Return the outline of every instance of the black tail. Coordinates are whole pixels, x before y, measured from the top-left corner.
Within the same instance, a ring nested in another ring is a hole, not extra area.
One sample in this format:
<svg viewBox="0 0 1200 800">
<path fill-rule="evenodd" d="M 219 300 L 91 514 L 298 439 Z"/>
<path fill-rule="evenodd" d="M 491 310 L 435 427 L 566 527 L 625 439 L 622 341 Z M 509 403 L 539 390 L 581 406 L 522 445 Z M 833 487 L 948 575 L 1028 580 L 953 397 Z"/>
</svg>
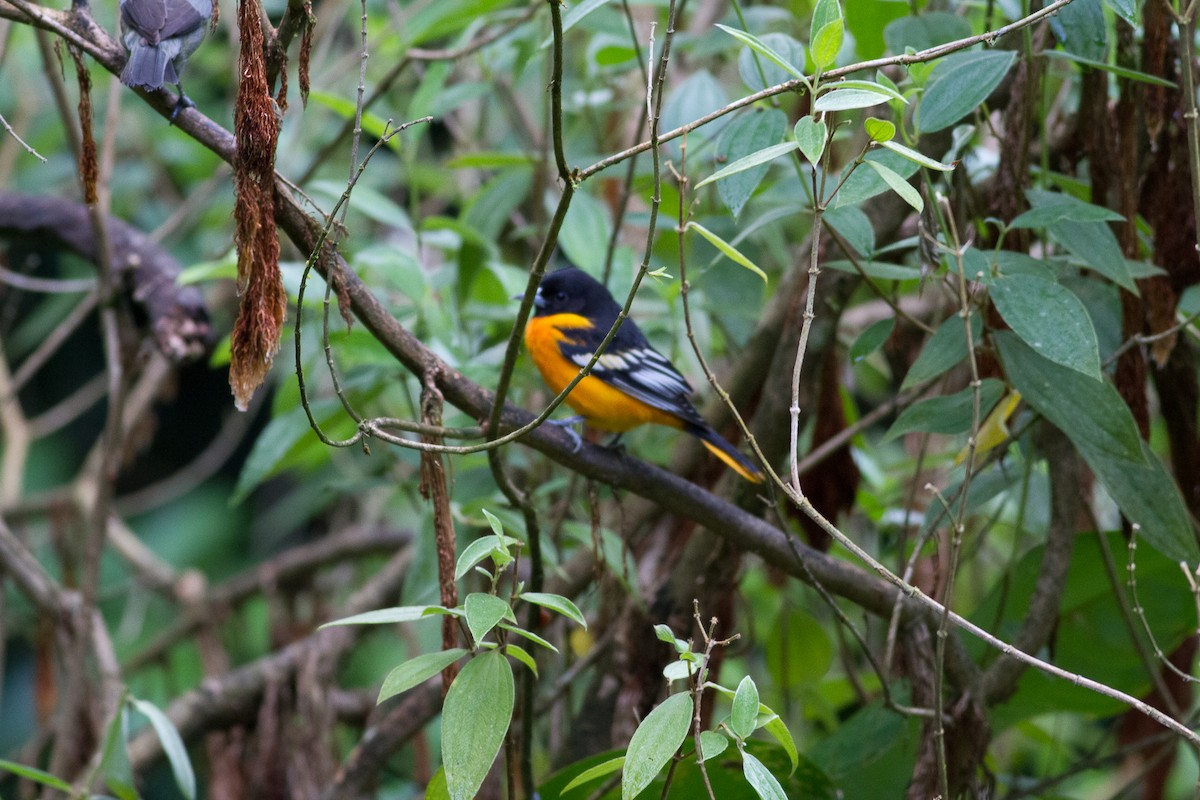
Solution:
<svg viewBox="0 0 1200 800">
<path fill-rule="evenodd" d="M 722 437 L 712 428 L 706 424 L 704 426 L 694 425 L 687 427 L 688 432 L 700 439 L 706 448 L 743 478 L 754 483 L 761 483 L 765 480 L 763 473 L 757 466 Z"/>
</svg>

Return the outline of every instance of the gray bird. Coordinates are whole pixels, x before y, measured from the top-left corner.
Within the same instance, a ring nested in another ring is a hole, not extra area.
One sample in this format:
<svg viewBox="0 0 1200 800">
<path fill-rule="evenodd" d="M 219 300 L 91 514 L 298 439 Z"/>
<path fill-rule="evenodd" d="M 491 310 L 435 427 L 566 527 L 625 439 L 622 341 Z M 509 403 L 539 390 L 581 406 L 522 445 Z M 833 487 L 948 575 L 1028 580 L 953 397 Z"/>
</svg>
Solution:
<svg viewBox="0 0 1200 800">
<path fill-rule="evenodd" d="M 172 122 L 182 108 L 194 105 L 184 92 L 179 78 L 188 59 L 205 37 L 213 9 L 212 0 L 120 0 L 122 40 L 130 55 L 120 77 L 125 85 L 155 91 L 170 83 L 178 86 L 180 97 L 171 115 Z"/>
</svg>

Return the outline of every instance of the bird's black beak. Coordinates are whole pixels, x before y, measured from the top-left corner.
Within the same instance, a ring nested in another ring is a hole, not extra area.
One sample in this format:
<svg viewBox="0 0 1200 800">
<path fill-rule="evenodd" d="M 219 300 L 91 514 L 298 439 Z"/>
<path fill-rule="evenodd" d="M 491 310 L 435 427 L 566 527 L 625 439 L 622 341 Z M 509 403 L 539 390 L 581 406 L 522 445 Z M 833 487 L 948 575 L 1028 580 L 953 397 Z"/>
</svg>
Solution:
<svg viewBox="0 0 1200 800">
<path fill-rule="evenodd" d="M 539 309 L 544 308 L 546 304 L 546 302 L 543 297 L 539 288 L 535 294 L 533 301 L 535 307 Z M 512 300 L 523 300 L 525 296 L 524 293 L 512 296 Z"/>
</svg>

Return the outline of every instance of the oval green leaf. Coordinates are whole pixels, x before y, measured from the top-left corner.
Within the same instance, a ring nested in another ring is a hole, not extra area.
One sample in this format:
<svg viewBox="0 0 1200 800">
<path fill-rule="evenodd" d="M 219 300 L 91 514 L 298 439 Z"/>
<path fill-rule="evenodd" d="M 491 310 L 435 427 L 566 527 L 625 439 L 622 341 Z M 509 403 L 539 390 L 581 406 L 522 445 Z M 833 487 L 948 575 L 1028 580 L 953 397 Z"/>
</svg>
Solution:
<svg viewBox="0 0 1200 800">
<path fill-rule="evenodd" d="M 514 678 L 508 662 L 498 649 L 470 660 L 450 687 L 444 702 L 441 729 L 442 755 L 449 794 L 452 800 L 470 800 L 477 793 L 500 750 L 511 719 L 514 703 Z"/>
<path fill-rule="evenodd" d="M 679 748 L 690 729 L 693 712 L 692 696 L 687 691 L 673 695 L 651 711 L 635 731 L 627 749 L 625 766 L 622 778 L 622 800 L 632 800 L 650 784 Z"/>
<path fill-rule="evenodd" d="M 520 595 L 520 599 L 552 610 L 576 622 L 586 630 L 587 622 L 580 610 L 572 601 L 560 595 L 549 593 L 525 592 Z"/>
<path fill-rule="evenodd" d="M 925 399 L 905 409 L 885 434 L 884 442 L 910 432 L 922 432 L 952 435 L 964 433 L 970 430 L 974 415 L 974 392 L 970 387 L 950 395 Z M 1004 393 L 1005 384 L 996 378 L 987 378 L 980 385 L 980 424 Z"/>
<path fill-rule="evenodd" d="M 828 112 L 868 108 L 887 102 L 889 98 L 886 93 L 859 89 L 838 89 L 824 94 L 817 98 L 812 106 L 815 112 Z"/>
<path fill-rule="evenodd" d="M 389 672 L 382 684 L 376 703 L 381 703 L 390 698 L 416 686 L 444 670 L 469 652 L 462 648 L 452 648 L 447 650 L 419 655 L 402 663 Z"/>
<path fill-rule="evenodd" d="M 687 229 L 693 229 L 729 259 L 758 275 L 766 283 L 768 279 L 766 273 L 735 248 L 714 233 L 698 223 L 692 221 L 687 224 Z"/>
<path fill-rule="evenodd" d="M 446 613 L 446 609 L 439 606 L 406 606 L 376 610 L 336 620 L 323 624 L 321 628 L 344 625 L 357 624 L 389 624 L 419 620 L 427 617 Z"/>
<path fill-rule="evenodd" d="M 906 376 L 901 387 L 904 390 L 940 375 L 963 360 L 967 355 L 967 349 L 965 331 L 962 318 L 956 316 L 951 316 L 942 322 L 927 342 Z M 972 314 L 971 321 L 973 341 L 978 342 L 982 331 L 982 324 L 978 314 Z"/>
<path fill-rule="evenodd" d="M 563 787 L 560 794 L 564 794 L 584 784 L 613 773 L 622 768 L 625 762 L 625 757 L 621 756 L 601 763 L 583 771 Z"/>
<path fill-rule="evenodd" d="M 174 723 L 155 705 L 147 701 L 134 698 L 131 701 L 135 709 L 148 718 L 163 747 L 163 751 L 171 767 L 175 782 L 182 795 L 189 800 L 196 798 L 196 777 L 184 743 Z"/>
<path fill-rule="evenodd" d="M 721 162 L 730 166 L 744 162 L 750 156 L 762 153 L 764 149 L 780 143 L 786 135 L 787 116 L 777 108 L 753 111 L 740 116 L 729 125 L 718 142 L 717 153 Z M 720 180 L 717 186 L 719 196 L 736 219 L 769 170 L 768 163 L 747 164 L 735 172 L 718 177 L 719 173 L 707 179 L 705 183 Z"/>
<path fill-rule="evenodd" d="M 879 142 L 882 146 L 921 166 L 931 169 L 944 172 L 953 171 L 955 165 L 941 162 L 924 155 L 912 149 L 891 140 Z"/>
<path fill-rule="evenodd" d="M 1033 275 L 1000 276 L 989 282 L 989 293 L 999 313 L 1017 335 L 1042 356 L 1097 380 L 1101 379 L 1099 347 L 1095 330 L 1088 312 L 1076 295 L 1058 283 Z"/>
<path fill-rule="evenodd" d="M 757 689 L 752 678 L 748 674 L 740 682 L 733 699 L 729 723 L 729 727 L 735 735 L 741 739 L 749 737 L 756 728 L 759 706 L 759 698 Z"/>
<path fill-rule="evenodd" d="M 697 184 L 696 189 L 767 163 L 781 156 L 796 150 L 798 146 L 796 142 L 784 142 L 760 150 L 739 159 L 714 173 Z"/>
<path fill-rule="evenodd" d="M 753 34 L 720 24 L 715 26 L 749 47 L 758 54 L 796 78 L 805 79 L 804 73 L 772 48 Z"/>
<path fill-rule="evenodd" d="M 505 654 L 514 658 L 529 668 L 533 674 L 535 678 L 538 677 L 538 671 L 536 661 L 531 654 L 517 645 L 509 643 L 505 645 Z"/>
<path fill-rule="evenodd" d="M 502 620 L 506 619 L 515 622 L 508 602 L 494 595 L 478 592 L 467 595 L 464 605 L 466 622 L 474 642 L 478 643 Z"/>
<path fill-rule="evenodd" d="M 950 55 L 936 66 L 930 76 L 929 84 L 920 103 L 916 119 L 920 133 L 930 133 L 949 127 L 982 105 L 1010 69 L 1016 58 L 1016 51 L 970 51 Z"/>
<path fill-rule="evenodd" d="M 748 752 L 743 751 L 743 769 L 745 777 L 758 796 L 764 800 L 788 800 L 787 796 L 779 782 L 761 762 Z"/>
<path fill-rule="evenodd" d="M 824 151 L 828 134 L 828 128 L 824 121 L 816 121 L 810 114 L 799 120 L 794 127 L 794 134 L 797 143 L 802 153 L 811 164 L 817 165 Z"/>
<path fill-rule="evenodd" d="M 895 327 L 895 317 L 888 317 L 874 323 L 861 333 L 851 346 L 850 351 L 850 357 L 851 363 L 856 363 L 877 350 L 887 341 Z"/>
<path fill-rule="evenodd" d="M 886 142 L 890 142 L 894 137 L 896 133 L 896 129 L 895 124 L 889 121 L 873 117 L 868 117 L 864 122 L 864 129 L 870 139 L 874 142 L 882 144 Z"/>
<path fill-rule="evenodd" d="M 900 175 L 884 165 L 874 161 L 865 161 L 865 163 L 875 170 L 888 186 L 919 213 L 924 210 L 923 200 L 919 192 L 914 188 Z"/>
</svg>

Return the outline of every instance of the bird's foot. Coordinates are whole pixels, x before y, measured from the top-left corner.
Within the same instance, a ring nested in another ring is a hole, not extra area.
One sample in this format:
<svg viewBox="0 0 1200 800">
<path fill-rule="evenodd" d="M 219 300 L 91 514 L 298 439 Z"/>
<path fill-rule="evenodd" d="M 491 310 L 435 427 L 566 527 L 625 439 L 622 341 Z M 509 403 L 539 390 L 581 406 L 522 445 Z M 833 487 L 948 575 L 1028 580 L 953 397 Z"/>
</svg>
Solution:
<svg viewBox="0 0 1200 800">
<path fill-rule="evenodd" d="M 604 446 L 618 454 L 624 454 L 625 448 L 621 441 L 624 433 L 616 433 Z"/>
<path fill-rule="evenodd" d="M 583 442 L 579 433 L 571 426 L 584 421 L 583 417 L 577 415 L 561 419 L 556 419 L 548 420 L 545 424 L 551 425 L 560 429 L 570 437 L 573 445 L 572 452 L 576 453 L 580 451 Z"/>
<path fill-rule="evenodd" d="M 178 115 L 186 108 L 192 108 L 196 107 L 194 102 L 181 91 L 179 97 L 173 108 L 169 118 L 169 124 L 172 125 L 174 124 Z"/>
</svg>

